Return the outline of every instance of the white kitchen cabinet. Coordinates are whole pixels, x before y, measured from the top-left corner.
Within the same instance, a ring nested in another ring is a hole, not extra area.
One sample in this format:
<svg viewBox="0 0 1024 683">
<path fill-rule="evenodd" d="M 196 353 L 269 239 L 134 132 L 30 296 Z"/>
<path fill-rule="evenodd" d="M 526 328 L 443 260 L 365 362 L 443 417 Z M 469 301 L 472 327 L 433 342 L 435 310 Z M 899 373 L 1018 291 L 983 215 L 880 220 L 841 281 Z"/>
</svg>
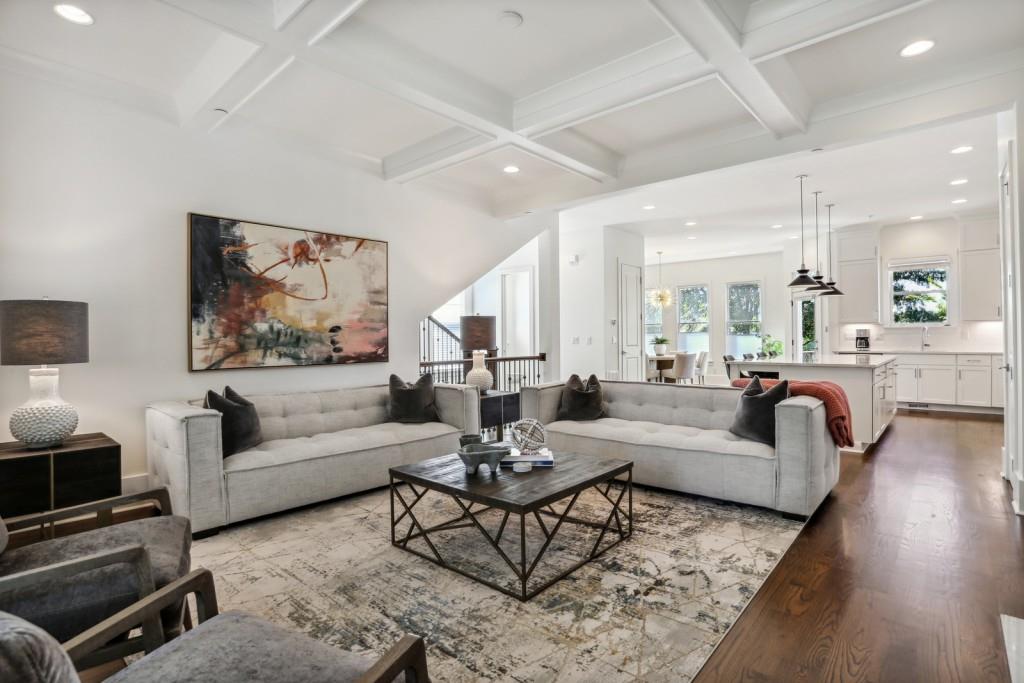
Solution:
<svg viewBox="0 0 1024 683">
<path fill-rule="evenodd" d="M 875 231 L 855 231 L 853 232 L 841 232 L 836 236 L 838 262 L 859 261 L 877 258 L 878 236 Z"/>
<path fill-rule="evenodd" d="M 897 361 L 896 396 L 899 401 L 908 402 L 942 404 L 955 404 L 957 396 L 957 369 L 955 356 L 938 354 L 921 354 L 917 355 L 899 355 Z"/>
<path fill-rule="evenodd" d="M 991 370 L 991 405 L 994 407 L 1005 407 L 1005 390 L 1006 372 L 1004 366 L 1003 356 L 993 356 Z"/>
<path fill-rule="evenodd" d="M 961 251 L 976 250 L 998 249 L 1000 245 L 999 234 L 999 225 L 997 217 L 993 217 L 968 220 L 962 223 L 960 233 L 960 247 Z"/>
<path fill-rule="evenodd" d="M 837 297 L 839 306 L 839 323 L 877 323 L 879 319 L 879 272 L 877 259 L 873 259 L 843 262 L 838 263 L 838 281 L 845 284 L 843 297 Z"/>
<path fill-rule="evenodd" d="M 957 399 L 956 392 L 956 368 L 948 366 L 920 366 L 918 370 L 918 402 L 941 404 L 955 404 Z"/>
<path fill-rule="evenodd" d="M 1000 268 L 1001 258 L 999 249 L 983 249 L 985 250 L 965 251 L 960 252 L 960 318 L 964 321 L 984 321 L 1001 319 L 1001 283 Z"/>
<path fill-rule="evenodd" d="M 987 366 L 971 366 L 965 367 L 961 366 L 957 368 L 956 403 L 960 405 L 977 406 L 990 406 L 992 402 L 992 379 L 991 368 Z"/>
<path fill-rule="evenodd" d="M 898 366 L 895 373 L 896 381 L 896 400 L 903 402 L 917 402 L 917 366 Z"/>
<path fill-rule="evenodd" d="M 896 413 L 896 397 L 895 393 L 896 381 L 896 369 L 893 363 L 884 367 L 884 372 L 881 378 L 874 383 L 872 394 L 872 427 L 874 439 L 876 443 L 882 432 L 888 427 Z"/>
</svg>

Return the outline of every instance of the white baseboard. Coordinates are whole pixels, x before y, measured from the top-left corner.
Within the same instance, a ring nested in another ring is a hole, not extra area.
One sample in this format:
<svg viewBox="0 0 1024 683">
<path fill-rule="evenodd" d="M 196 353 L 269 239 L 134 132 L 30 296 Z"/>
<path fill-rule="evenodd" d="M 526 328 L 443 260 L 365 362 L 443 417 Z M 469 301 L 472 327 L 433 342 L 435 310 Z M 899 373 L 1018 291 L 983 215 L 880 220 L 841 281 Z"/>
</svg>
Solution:
<svg viewBox="0 0 1024 683">
<path fill-rule="evenodd" d="M 1003 408 L 997 407 L 968 406 L 952 404 L 931 404 L 914 402 L 910 403 L 904 402 L 898 402 L 898 408 L 903 410 L 914 411 L 939 412 L 964 413 L 992 415 L 1003 415 Z"/>
<path fill-rule="evenodd" d="M 131 494 L 141 492 L 149 488 L 149 477 L 148 473 L 142 473 L 140 474 L 128 475 L 122 477 L 122 494 Z"/>
</svg>

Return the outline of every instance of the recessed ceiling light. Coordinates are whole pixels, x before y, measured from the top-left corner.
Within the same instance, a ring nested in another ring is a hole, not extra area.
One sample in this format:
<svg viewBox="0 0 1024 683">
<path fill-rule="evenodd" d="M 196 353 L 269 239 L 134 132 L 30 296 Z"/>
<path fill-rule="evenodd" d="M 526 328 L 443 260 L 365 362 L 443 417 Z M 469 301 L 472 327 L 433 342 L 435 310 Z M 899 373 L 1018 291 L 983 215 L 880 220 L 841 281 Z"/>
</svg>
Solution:
<svg viewBox="0 0 1024 683">
<path fill-rule="evenodd" d="M 739 252 L 735 251 L 729 251 L 728 254 L 731 255 L 735 255 Z"/>
<path fill-rule="evenodd" d="M 781 224 L 774 224 L 770 226 L 772 230 L 773 229 L 779 229 L 783 227 L 783 225 Z"/>
<path fill-rule="evenodd" d="M 57 15 L 66 20 L 77 25 L 88 26 L 94 23 L 93 17 L 86 11 L 72 4 L 56 4 L 53 9 Z"/>
<path fill-rule="evenodd" d="M 959 146 L 951 150 L 951 154 L 961 154 L 969 152 L 973 150 L 973 146 L 965 145 L 963 146 Z"/>
<path fill-rule="evenodd" d="M 690 227 L 697 225 L 698 224 L 694 221 L 689 221 L 685 223 L 685 226 Z"/>
<path fill-rule="evenodd" d="M 514 165 L 508 165 L 503 168 L 503 172 L 507 174 L 514 174 L 520 171 L 519 167 Z"/>
<path fill-rule="evenodd" d="M 693 235 L 691 235 L 686 238 L 689 240 L 693 240 L 697 239 L 697 237 Z"/>
<path fill-rule="evenodd" d="M 524 22 L 523 16 L 518 12 L 511 10 L 507 10 L 500 13 L 498 19 L 499 24 L 507 28 L 519 28 Z"/>
<path fill-rule="evenodd" d="M 952 204 L 963 204 L 967 202 L 967 199 L 963 198 L 960 198 L 952 200 Z"/>
<path fill-rule="evenodd" d="M 968 179 L 964 178 L 958 178 L 960 179 L 955 179 L 950 182 L 951 187 L 952 186 L 958 186 L 963 185 L 968 183 Z"/>
<path fill-rule="evenodd" d="M 824 150 L 824 148 L 818 147 L 816 148 L 811 149 L 811 152 L 816 153 L 823 152 Z"/>
<path fill-rule="evenodd" d="M 927 52 L 933 48 L 935 44 L 934 41 L 928 40 L 920 40 L 910 43 L 900 50 L 900 56 L 905 57 L 913 57 L 918 56 Z"/>
<path fill-rule="evenodd" d="M 916 215 L 914 216 L 909 217 L 909 220 L 914 221 L 920 220 L 924 217 L 920 215 Z"/>
<path fill-rule="evenodd" d="M 793 240 L 798 239 L 799 237 L 799 235 L 792 235 L 788 237 L 788 239 Z"/>
<path fill-rule="evenodd" d="M 654 205 L 652 205 L 648 204 L 650 205 L 645 205 L 641 208 L 644 210 L 651 211 L 649 210 L 653 210 L 657 207 Z"/>
</svg>

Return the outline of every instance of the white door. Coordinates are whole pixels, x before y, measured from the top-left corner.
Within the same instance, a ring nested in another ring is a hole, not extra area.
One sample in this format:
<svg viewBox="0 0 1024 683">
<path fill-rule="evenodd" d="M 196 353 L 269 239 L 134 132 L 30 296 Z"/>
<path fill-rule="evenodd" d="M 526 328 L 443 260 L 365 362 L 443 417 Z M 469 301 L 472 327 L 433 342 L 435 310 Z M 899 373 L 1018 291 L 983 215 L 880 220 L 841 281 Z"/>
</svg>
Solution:
<svg viewBox="0 0 1024 683">
<path fill-rule="evenodd" d="M 956 400 L 956 368 L 952 366 L 920 366 L 918 370 L 918 401 L 926 403 L 947 404 L 954 404 Z"/>
<path fill-rule="evenodd" d="M 906 402 L 914 402 L 918 400 L 918 395 L 917 368 L 912 366 L 901 366 L 896 368 L 895 393 L 897 401 Z"/>
<path fill-rule="evenodd" d="M 957 370 L 957 403 L 961 405 L 984 406 L 991 406 L 992 390 L 991 367 L 962 367 Z"/>
<path fill-rule="evenodd" d="M 501 320 L 501 356 L 533 356 L 534 327 L 532 273 L 530 269 L 501 272 L 502 315 Z"/>
<path fill-rule="evenodd" d="M 1020 247 L 1014 228 L 1015 182 L 1009 164 L 1000 174 L 1000 230 L 1002 250 L 1002 271 L 1004 350 L 1002 369 L 1005 374 L 1004 445 L 1003 476 L 1011 480 L 1015 488 L 1015 499 L 1019 501 L 1023 493 L 1017 490 L 1019 475 L 1024 467 L 1019 454 L 1020 419 L 1016 387 L 1017 381 L 1014 372 L 1020 352 L 1018 326 L 1018 282 L 1020 275 L 1016 270 L 1017 254 Z M 1013 142 L 1008 142 L 1007 158 L 1012 160 L 1016 152 Z"/>
<path fill-rule="evenodd" d="M 620 264 L 620 293 L 618 330 L 620 353 L 619 378 L 626 381 L 643 381 L 645 377 L 643 355 L 644 338 L 643 329 L 643 312 L 642 299 L 643 295 L 642 270 L 639 266 Z"/>
<path fill-rule="evenodd" d="M 808 358 L 821 352 L 822 328 L 819 300 L 817 296 L 801 294 L 794 297 L 792 302 L 793 320 L 793 328 L 791 336 L 794 348 L 793 360 Z"/>
<path fill-rule="evenodd" d="M 1005 394 L 1006 390 L 1006 372 L 1004 368 L 1004 363 L 1003 356 L 994 356 L 992 360 L 991 374 L 992 382 L 992 407 L 1004 407 L 1006 404 L 1006 398 Z"/>
</svg>

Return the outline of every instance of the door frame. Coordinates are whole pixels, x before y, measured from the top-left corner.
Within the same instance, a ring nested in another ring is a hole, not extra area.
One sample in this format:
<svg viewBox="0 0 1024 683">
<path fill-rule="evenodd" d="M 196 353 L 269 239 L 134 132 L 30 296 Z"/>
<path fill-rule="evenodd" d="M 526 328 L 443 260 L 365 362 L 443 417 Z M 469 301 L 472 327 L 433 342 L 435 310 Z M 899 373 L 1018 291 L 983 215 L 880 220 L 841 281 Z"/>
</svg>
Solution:
<svg viewBox="0 0 1024 683">
<path fill-rule="evenodd" d="M 618 342 L 618 379 L 624 381 L 644 381 L 647 361 L 646 349 L 644 297 L 645 293 L 645 286 L 644 267 L 625 263 L 620 260 L 618 264 L 618 308 L 616 337 Z M 633 380 L 627 380 L 625 373 L 625 362 L 627 354 L 625 350 L 625 326 L 623 322 L 625 318 L 625 289 L 623 285 L 626 269 L 635 269 L 639 277 L 637 308 L 638 329 L 640 334 L 638 369 L 640 376 Z"/>
<path fill-rule="evenodd" d="M 531 265 L 520 265 L 500 269 L 498 274 L 499 296 L 499 320 L 498 331 L 500 340 L 504 345 L 505 337 L 505 299 L 504 278 L 505 274 L 528 273 L 530 311 L 529 319 L 530 333 L 530 355 L 534 355 L 538 346 L 537 308 L 539 303 L 537 298 L 536 275 L 535 267 Z M 508 355 L 503 347 L 501 355 Z"/>
<path fill-rule="evenodd" d="M 1012 504 L 1018 514 L 1024 513 L 1024 460 L 1020 448 L 1021 395 L 1019 389 L 1020 378 L 1018 372 L 1021 358 L 1020 313 L 1021 296 L 1020 273 L 1017 266 L 1020 262 L 1020 243 L 1015 230 L 1017 219 L 1014 212 L 1017 200 L 1014 167 L 1016 148 L 1015 142 L 1011 140 L 1006 142 L 1007 162 L 999 172 L 999 235 L 1001 250 L 1001 274 L 1003 315 L 1005 390 L 1004 423 L 1004 440 L 1002 474 L 1012 484 Z"/>
<path fill-rule="evenodd" d="M 792 360 L 798 360 L 797 353 L 802 358 L 803 351 L 802 346 L 803 339 L 802 334 L 802 313 L 800 303 L 809 300 L 814 303 L 816 336 L 818 344 L 817 352 L 820 356 L 824 351 L 823 346 L 825 330 L 824 319 L 825 312 L 823 303 L 819 296 L 803 292 L 791 294 L 791 345 L 793 353 Z M 795 349 L 798 339 L 801 343 L 801 350 Z"/>
</svg>

